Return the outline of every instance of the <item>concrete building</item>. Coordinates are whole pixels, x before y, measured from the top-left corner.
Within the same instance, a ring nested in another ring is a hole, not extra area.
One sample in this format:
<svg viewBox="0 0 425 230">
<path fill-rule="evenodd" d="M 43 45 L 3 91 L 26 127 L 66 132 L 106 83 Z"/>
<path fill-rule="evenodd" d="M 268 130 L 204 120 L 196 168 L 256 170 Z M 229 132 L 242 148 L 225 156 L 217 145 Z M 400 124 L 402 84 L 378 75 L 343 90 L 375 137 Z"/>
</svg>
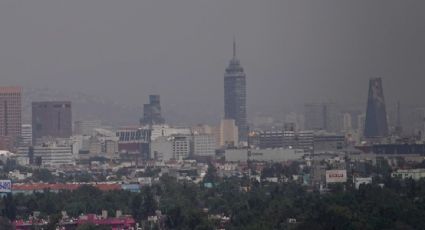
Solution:
<svg viewBox="0 0 425 230">
<path fill-rule="evenodd" d="M 198 156 L 214 156 L 215 154 L 216 140 L 214 135 L 210 134 L 196 134 L 198 135 L 193 135 L 193 144 L 194 148 L 193 155 Z"/>
<path fill-rule="evenodd" d="M 247 122 L 246 101 L 246 76 L 242 67 L 239 60 L 236 55 L 236 44 L 234 40 L 233 45 L 233 57 L 225 71 L 224 80 L 224 107 L 225 114 L 224 118 L 227 120 L 233 119 L 239 131 L 238 136 L 238 141 L 247 141 L 247 137 L 249 130 Z"/>
<path fill-rule="evenodd" d="M 21 131 L 21 139 L 19 145 L 22 146 L 31 146 L 32 144 L 32 125 L 30 124 L 22 124 Z"/>
<path fill-rule="evenodd" d="M 190 128 L 180 127 L 170 127 L 169 125 L 165 124 L 161 124 L 157 125 L 152 125 L 151 128 L 151 140 L 153 141 L 157 139 L 159 137 L 168 137 L 174 135 L 191 135 L 191 130 Z M 146 128 L 149 128 L 147 125 Z"/>
<path fill-rule="evenodd" d="M 74 124 L 74 135 L 87 135 L 89 136 L 94 134 L 95 129 L 100 128 L 101 128 L 101 121 L 99 120 L 83 120 L 79 121 L 75 121 Z"/>
<path fill-rule="evenodd" d="M 350 113 L 344 113 L 343 116 L 343 130 L 346 131 L 352 130 L 352 117 Z"/>
<path fill-rule="evenodd" d="M 314 152 L 327 151 L 333 151 L 340 150 L 346 147 L 346 144 L 345 135 L 341 135 L 329 133 L 316 133 L 314 136 L 314 142 L 313 140 L 314 146 Z"/>
<path fill-rule="evenodd" d="M 264 149 L 273 148 L 287 148 L 302 149 L 307 152 L 311 152 L 313 150 L 314 140 L 314 131 L 295 131 L 277 130 L 275 131 L 267 131 L 253 132 L 250 137 L 250 143 L 251 147 L 256 148 Z"/>
<path fill-rule="evenodd" d="M 91 136 L 89 140 L 89 153 L 92 154 L 99 154 L 103 153 L 103 148 L 101 140 L 100 140 L 94 136 Z"/>
<path fill-rule="evenodd" d="M 21 97 L 22 89 L 19 87 L 0 87 L 0 149 L 6 150 L 10 150 L 13 148 L 21 134 L 21 120 L 22 112 Z"/>
<path fill-rule="evenodd" d="M 197 125 L 191 128 L 192 133 L 195 134 L 214 134 L 214 127 L 204 124 L 201 124 Z"/>
<path fill-rule="evenodd" d="M 219 142 L 221 147 L 229 147 L 238 146 L 239 141 L 238 128 L 236 125 L 235 120 L 229 119 L 222 119 L 220 125 L 220 140 Z"/>
<path fill-rule="evenodd" d="M 253 161 L 279 162 L 301 160 L 305 154 L 304 150 L 292 149 L 288 149 L 279 148 L 275 149 L 229 149 L 225 150 L 225 158 L 226 162 L 247 162 L 248 160 Z"/>
<path fill-rule="evenodd" d="M 180 135 L 176 135 L 174 136 L 173 137 L 173 155 L 174 159 L 178 160 L 182 160 L 188 158 L 191 154 L 192 150 L 191 145 L 191 138 L 190 136 Z"/>
<path fill-rule="evenodd" d="M 400 169 L 392 173 L 391 176 L 395 178 L 406 179 L 410 178 L 414 180 L 418 180 L 422 178 L 425 178 L 425 169 L 421 168 L 417 169 L 405 169 L 407 170 Z"/>
<path fill-rule="evenodd" d="M 158 138 L 151 142 L 151 159 L 159 160 L 168 161 L 174 158 L 173 153 L 173 138 L 171 137 L 158 137 Z"/>
<path fill-rule="evenodd" d="M 67 101 L 50 101 L 46 102 L 32 102 L 32 123 L 33 143 L 36 143 L 37 139 L 45 137 L 60 138 L 70 138 L 72 135 L 72 117 L 71 102 Z"/>
<path fill-rule="evenodd" d="M 74 157 L 72 153 L 72 147 L 70 143 L 65 141 L 64 142 L 55 141 L 51 142 L 46 142 L 41 145 L 35 146 L 33 148 L 33 153 L 35 158 L 41 159 L 41 166 L 59 167 L 63 165 L 75 165 L 75 161 Z"/>
<path fill-rule="evenodd" d="M 250 133 L 249 138 L 250 145 L 253 147 L 262 149 L 269 148 L 280 148 L 284 147 L 284 138 L 285 132 L 283 131 L 260 131 L 258 132 L 254 132 Z"/>
<path fill-rule="evenodd" d="M 105 140 L 103 146 L 104 144 L 104 151 L 109 157 L 113 156 L 118 153 L 118 141 L 112 140 Z"/>
</svg>

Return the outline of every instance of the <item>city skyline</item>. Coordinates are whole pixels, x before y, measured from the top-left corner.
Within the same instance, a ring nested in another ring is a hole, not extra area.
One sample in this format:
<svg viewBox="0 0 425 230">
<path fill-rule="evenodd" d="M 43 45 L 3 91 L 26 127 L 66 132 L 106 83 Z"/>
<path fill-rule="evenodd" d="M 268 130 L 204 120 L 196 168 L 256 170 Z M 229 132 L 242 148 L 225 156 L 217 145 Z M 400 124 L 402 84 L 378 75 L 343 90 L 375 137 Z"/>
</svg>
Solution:
<svg viewBox="0 0 425 230">
<path fill-rule="evenodd" d="M 373 3 L 361 1 L 346 3 L 303 1 L 292 3 L 284 1 L 241 1 L 205 3 L 189 0 L 169 4 L 161 3 L 128 2 L 124 4 L 97 0 L 84 4 L 80 1 L 58 3 L 46 0 L 30 3 L 16 3 L 12 1 L 3 1 L 0 6 L 0 30 L 4 36 L 0 42 L 1 85 L 21 85 L 25 88 L 49 88 L 70 93 L 79 92 L 104 98 L 126 106 L 141 107 L 140 98 L 146 98 L 150 94 L 161 94 L 164 99 L 163 107 L 173 110 L 177 115 L 201 121 L 204 116 L 218 120 L 223 115 L 222 70 L 231 52 L 230 40 L 235 34 L 242 49 L 238 55 L 243 61 L 248 78 L 248 109 L 267 107 L 288 107 L 316 100 L 348 104 L 363 104 L 367 97 L 367 82 L 370 77 L 385 78 L 388 104 L 400 101 L 404 104 L 421 104 L 422 92 L 419 86 L 425 74 L 422 68 L 424 48 L 422 42 L 425 36 L 417 22 L 424 21 L 421 2 L 402 3 L 398 1 L 380 1 Z M 210 105 L 211 110 L 191 108 L 202 108 L 204 103 Z M 186 5 L 191 9 L 186 13 Z"/>
</svg>

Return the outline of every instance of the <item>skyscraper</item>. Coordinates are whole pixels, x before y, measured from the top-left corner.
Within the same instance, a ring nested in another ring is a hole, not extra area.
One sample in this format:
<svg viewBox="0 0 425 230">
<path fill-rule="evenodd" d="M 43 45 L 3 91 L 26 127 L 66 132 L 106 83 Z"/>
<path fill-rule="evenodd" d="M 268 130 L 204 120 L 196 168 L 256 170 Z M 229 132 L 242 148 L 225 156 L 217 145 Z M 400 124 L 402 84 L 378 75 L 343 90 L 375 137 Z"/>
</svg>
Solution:
<svg viewBox="0 0 425 230">
<path fill-rule="evenodd" d="M 69 138 L 72 134 L 72 119 L 71 102 L 67 101 L 54 101 L 50 102 L 32 102 L 32 118 L 33 140 L 35 144 L 37 139 L 45 137 L 62 138 Z"/>
<path fill-rule="evenodd" d="M 367 107 L 365 123 L 364 136 L 366 138 L 375 138 L 384 137 L 388 135 L 388 131 L 387 118 L 385 103 L 382 84 L 382 78 L 371 78 L 369 84 L 369 89 Z"/>
<path fill-rule="evenodd" d="M 165 120 L 161 115 L 160 95 L 150 95 L 149 98 L 149 104 L 144 104 L 143 109 L 143 117 L 140 122 L 142 123 L 140 124 L 147 125 L 162 124 L 166 121 Z"/>
<path fill-rule="evenodd" d="M 21 135 L 21 114 L 22 110 L 21 103 L 21 93 L 22 89 L 19 87 L 0 87 L 0 149 L 11 149 L 16 142 L 17 142 L 17 138 Z"/>
<path fill-rule="evenodd" d="M 239 61 L 236 56 L 236 44 L 234 39 L 233 44 L 233 57 L 230 61 L 228 66 L 225 71 L 224 80 L 224 93 L 225 115 L 225 119 L 231 119 L 235 120 L 236 125 L 238 128 L 239 137 L 239 141 L 247 141 L 248 129 L 247 121 L 246 104 L 246 76 L 242 67 Z"/>
<path fill-rule="evenodd" d="M 304 105 L 305 111 L 304 115 L 305 119 L 305 125 L 306 129 L 311 130 L 325 130 L 331 132 L 339 132 L 342 127 L 342 121 L 340 112 L 338 110 L 336 105 L 332 103 L 310 103 Z"/>
<path fill-rule="evenodd" d="M 321 103 L 310 103 L 304 105 L 305 127 L 309 130 L 325 130 L 326 128 L 326 111 L 325 106 Z"/>
</svg>

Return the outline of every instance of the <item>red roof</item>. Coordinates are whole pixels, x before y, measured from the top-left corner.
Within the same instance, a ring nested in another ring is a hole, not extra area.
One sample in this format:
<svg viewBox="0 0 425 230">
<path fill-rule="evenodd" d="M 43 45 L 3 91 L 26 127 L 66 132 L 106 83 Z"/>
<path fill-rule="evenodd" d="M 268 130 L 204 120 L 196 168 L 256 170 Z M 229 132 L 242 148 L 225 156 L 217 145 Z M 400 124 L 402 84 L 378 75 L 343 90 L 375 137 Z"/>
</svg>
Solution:
<svg viewBox="0 0 425 230">
<path fill-rule="evenodd" d="M 99 189 L 103 191 L 118 190 L 122 189 L 120 188 L 122 187 L 118 184 L 70 184 L 72 183 L 66 184 L 58 183 L 54 184 L 40 183 L 34 183 L 30 184 L 12 184 L 12 190 L 30 191 L 39 190 L 43 190 L 47 189 L 52 190 L 75 190 L 84 185 L 90 185 Z"/>
<path fill-rule="evenodd" d="M 114 227 L 118 227 L 118 226 L 127 228 L 135 225 L 135 220 L 130 216 L 115 217 L 105 218 L 107 219 L 101 218 L 101 217 L 94 214 L 89 214 L 84 216 L 80 216 L 77 222 L 79 226 L 80 225 L 86 223 L 90 223 L 98 225 L 106 225 Z"/>
</svg>

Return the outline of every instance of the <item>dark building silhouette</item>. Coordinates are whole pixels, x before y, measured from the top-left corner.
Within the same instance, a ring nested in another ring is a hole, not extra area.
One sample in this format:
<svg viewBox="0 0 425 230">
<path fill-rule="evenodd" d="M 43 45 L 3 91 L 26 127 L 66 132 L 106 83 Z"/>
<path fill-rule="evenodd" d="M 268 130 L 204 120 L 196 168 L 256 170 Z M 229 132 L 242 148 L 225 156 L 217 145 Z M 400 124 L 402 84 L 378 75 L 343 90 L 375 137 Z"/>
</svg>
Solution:
<svg viewBox="0 0 425 230">
<path fill-rule="evenodd" d="M 22 89 L 19 87 L 0 87 L 0 149 L 10 150 L 16 144 L 21 133 L 21 115 L 22 111 L 21 102 L 21 93 Z"/>
<path fill-rule="evenodd" d="M 366 115 L 365 123 L 364 136 L 366 138 L 375 138 L 384 137 L 388 135 L 387 115 L 386 110 L 384 97 L 382 83 L 382 78 L 371 78 L 369 85 L 369 90 Z"/>
<path fill-rule="evenodd" d="M 72 117 L 71 102 L 67 101 L 54 101 L 50 102 L 32 102 L 32 119 L 33 141 L 34 144 L 37 139 L 44 137 L 63 138 L 69 138 L 72 134 Z"/>
<path fill-rule="evenodd" d="M 342 126 L 341 116 L 339 111 L 336 105 L 332 103 L 309 103 L 304 105 L 305 128 L 308 130 L 325 130 L 331 132 L 337 132 L 341 130 Z"/>
<path fill-rule="evenodd" d="M 149 104 L 144 104 L 143 109 L 143 117 L 140 122 L 143 125 L 164 124 L 165 120 L 161 115 L 160 95 L 150 95 L 149 98 Z"/>
<path fill-rule="evenodd" d="M 242 67 L 239 61 L 236 56 L 236 44 L 234 40 L 233 45 L 233 57 L 230 61 L 228 66 L 225 71 L 224 80 L 224 93 L 225 115 L 225 119 L 234 119 L 237 127 L 238 127 L 239 141 L 247 141 L 248 131 L 247 119 L 246 104 L 246 76 Z"/>
</svg>

